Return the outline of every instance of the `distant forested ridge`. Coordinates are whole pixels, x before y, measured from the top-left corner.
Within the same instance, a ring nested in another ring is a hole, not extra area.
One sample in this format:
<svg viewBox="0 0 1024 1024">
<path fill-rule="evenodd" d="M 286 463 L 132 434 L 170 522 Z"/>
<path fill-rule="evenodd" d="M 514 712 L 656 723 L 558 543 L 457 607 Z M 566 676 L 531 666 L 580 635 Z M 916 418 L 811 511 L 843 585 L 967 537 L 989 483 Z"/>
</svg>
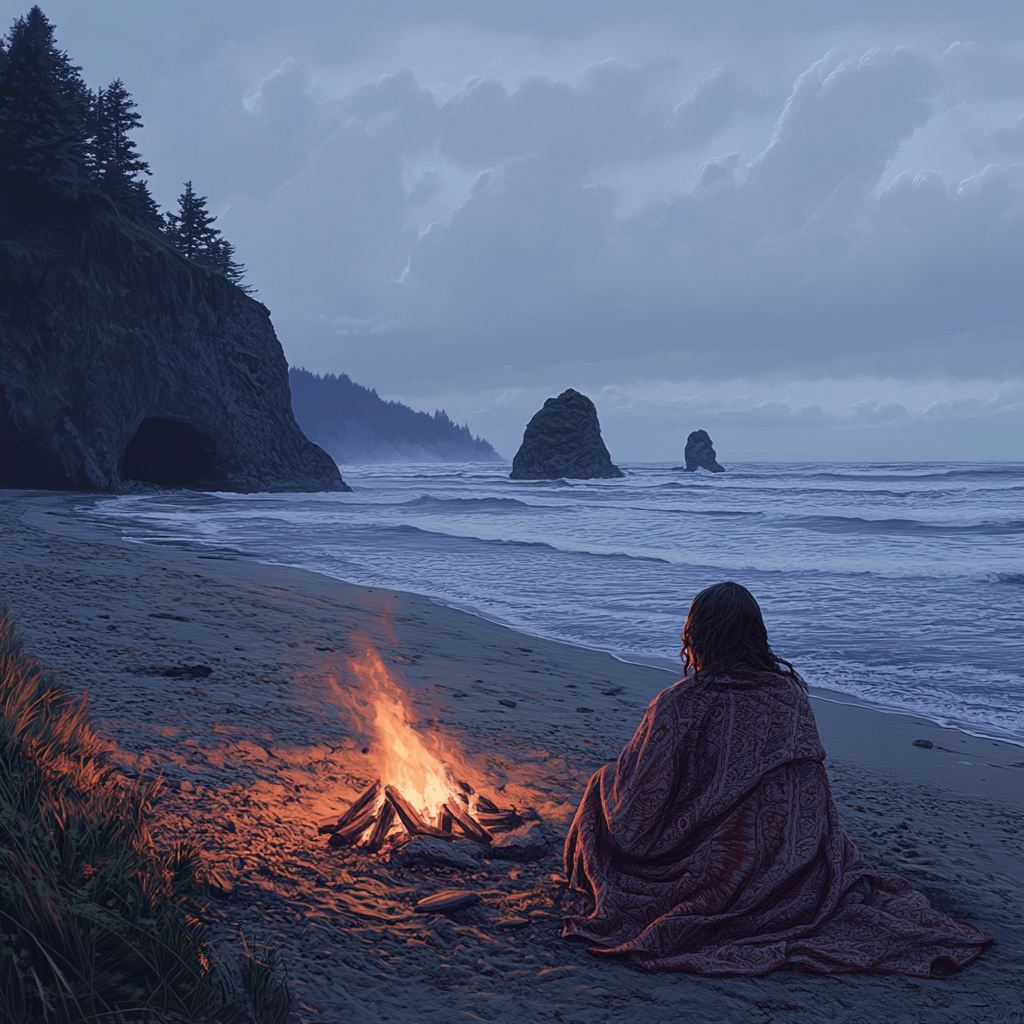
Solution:
<svg viewBox="0 0 1024 1024">
<path fill-rule="evenodd" d="M 437 462 L 447 461 L 464 462 L 501 461 L 501 457 L 489 442 L 478 436 L 474 438 L 467 425 L 459 426 L 441 409 L 432 414 L 416 411 L 400 402 L 382 400 L 375 391 L 354 382 L 345 374 L 319 376 L 299 367 L 289 370 L 294 417 L 308 437 L 323 448 L 340 464 L 406 461 Z"/>
</svg>

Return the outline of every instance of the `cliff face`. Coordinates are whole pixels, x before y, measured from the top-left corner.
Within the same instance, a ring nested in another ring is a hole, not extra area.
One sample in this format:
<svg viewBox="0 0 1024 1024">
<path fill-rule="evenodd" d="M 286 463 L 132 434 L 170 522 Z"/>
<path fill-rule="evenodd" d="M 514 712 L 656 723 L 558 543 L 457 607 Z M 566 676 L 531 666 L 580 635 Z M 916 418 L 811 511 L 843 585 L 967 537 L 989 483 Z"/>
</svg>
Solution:
<svg viewBox="0 0 1024 1024">
<path fill-rule="evenodd" d="M 602 439 L 596 408 L 588 397 L 572 389 L 568 389 L 556 398 L 549 398 L 527 425 L 522 444 L 513 461 L 511 479 L 561 479 L 619 478 L 625 475 L 611 461 L 610 455 Z"/>
<path fill-rule="evenodd" d="M 34 222 L 18 220 L 0 204 L 0 486 L 119 491 L 138 481 L 235 491 L 348 490 L 330 456 L 303 436 L 292 414 L 286 361 L 266 308 L 219 275 L 180 258 L 160 237 L 123 218 L 106 202 L 68 206 L 61 215 Z"/>
</svg>

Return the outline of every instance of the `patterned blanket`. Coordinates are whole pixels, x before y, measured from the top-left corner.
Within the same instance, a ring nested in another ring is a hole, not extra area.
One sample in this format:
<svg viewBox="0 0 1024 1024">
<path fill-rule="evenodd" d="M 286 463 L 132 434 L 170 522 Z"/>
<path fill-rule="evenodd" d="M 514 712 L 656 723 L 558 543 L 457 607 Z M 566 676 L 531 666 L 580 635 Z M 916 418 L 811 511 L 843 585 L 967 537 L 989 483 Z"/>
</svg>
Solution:
<svg viewBox="0 0 1024 1024">
<path fill-rule="evenodd" d="M 760 974 L 785 966 L 822 973 L 870 971 L 928 977 L 934 964 L 959 968 L 974 959 L 993 936 L 938 912 L 902 878 L 873 873 L 842 829 L 831 795 L 815 721 L 806 692 L 790 678 L 763 672 L 746 677 L 696 682 L 691 675 L 664 691 L 651 704 L 636 733 L 616 762 L 603 767 L 591 779 L 566 840 L 565 863 L 570 885 L 591 897 L 592 913 L 567 918 L 563 935 L 588 939 L 594 952 L 627 957 L 641 967 L 718 974 Z"/>
</svg>

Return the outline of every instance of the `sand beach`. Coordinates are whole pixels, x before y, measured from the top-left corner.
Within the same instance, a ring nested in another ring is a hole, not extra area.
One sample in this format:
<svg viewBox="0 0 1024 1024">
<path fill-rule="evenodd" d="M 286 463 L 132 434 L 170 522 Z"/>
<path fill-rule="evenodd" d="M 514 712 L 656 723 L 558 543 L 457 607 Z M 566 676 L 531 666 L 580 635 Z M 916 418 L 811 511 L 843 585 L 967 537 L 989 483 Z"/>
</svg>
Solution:
<svg viewBox="0 0 1024 1024">
<path fill-rule="evenodd" d="M 869 975 L 820 977 L 780 971 L 757 979 L 645 973 L 596 958 L 560 937 L 561 916 L 574 902 L 564 885 L 559 844 L 588 778 L 628 740 L 651 698 L 675 679 L 667 671 L 624 663 L 602 653 L 526 636 L 415 594 L 358 587 L 312 573 L 236 557 L 124 542 L 116 530 L 83 523 L 72 511 L 84 496 L 0 491 L 0 601 L 12 612 L 25 648 L 85 694 L 126 773 L 161 772 L 170 785 L 153 813 L 157 840 L 192 839 L 232 887 L 228 898 L 212 901 L 208 917 L 217 934 L 232 942 L 239 932 L 278 943 L 294 988 L 297 1021 L 453 1021 L 698 1022 L 911 1022 L 950 1024 L 1024 1022 L 1021 840 L 1024 750 L 1012 744 L 968 735 L 909 715 L 885 714 L 819 692 L 813 697 L 835 799 L 848 832 L 876 870 L 903 875 L 941 911 L 989 930 L 997 941 L 963 972 L 925 980 Z M 405 866 L 358 850 L 329 848 L 316 820 L 344 808 L 374 779 L 376 754 L 359 713 L 360 686 L 350 662 L 376 650 L 428 742 L 449 755 L 480 794 L 534 811 L 552 841 L 548 855 L 527 863 L 483 857 L 460 866 Z M 414 914 L 414 901 L 446 887 L 474 890 L 481 902 L 449 915 Z"/>
</svg>

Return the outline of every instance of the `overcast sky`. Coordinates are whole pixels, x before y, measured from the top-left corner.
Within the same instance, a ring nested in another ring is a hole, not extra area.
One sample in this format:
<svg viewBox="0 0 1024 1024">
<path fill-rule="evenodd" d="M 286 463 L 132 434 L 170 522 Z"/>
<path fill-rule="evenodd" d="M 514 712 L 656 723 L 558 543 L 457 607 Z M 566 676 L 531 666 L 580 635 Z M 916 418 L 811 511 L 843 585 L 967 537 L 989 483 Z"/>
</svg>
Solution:
<svg viewBox="0 0 1024 1024">
<path fill-rule="evenodd" d="M 138 137 L 159 203 L 170 206 L 187 177 L 206 195 L 272 317 L 291 364 L 340 373 L 422 409 L 442 406 L 512 458 L 527 420 L 545 399 L 571 385 L 594 398 L 614 460 L 678 460 L 690 429 L 709 429 L 722 460 L 1024 458 L 1024 3 L 992 0 L 665 0 L 294 2 L 60 0 L 41 4 L 92 87 L 120 76 L 138 101 L 146 127 Z M 6 25 L 28 7 L 3 2 Z"/>
</svg>

